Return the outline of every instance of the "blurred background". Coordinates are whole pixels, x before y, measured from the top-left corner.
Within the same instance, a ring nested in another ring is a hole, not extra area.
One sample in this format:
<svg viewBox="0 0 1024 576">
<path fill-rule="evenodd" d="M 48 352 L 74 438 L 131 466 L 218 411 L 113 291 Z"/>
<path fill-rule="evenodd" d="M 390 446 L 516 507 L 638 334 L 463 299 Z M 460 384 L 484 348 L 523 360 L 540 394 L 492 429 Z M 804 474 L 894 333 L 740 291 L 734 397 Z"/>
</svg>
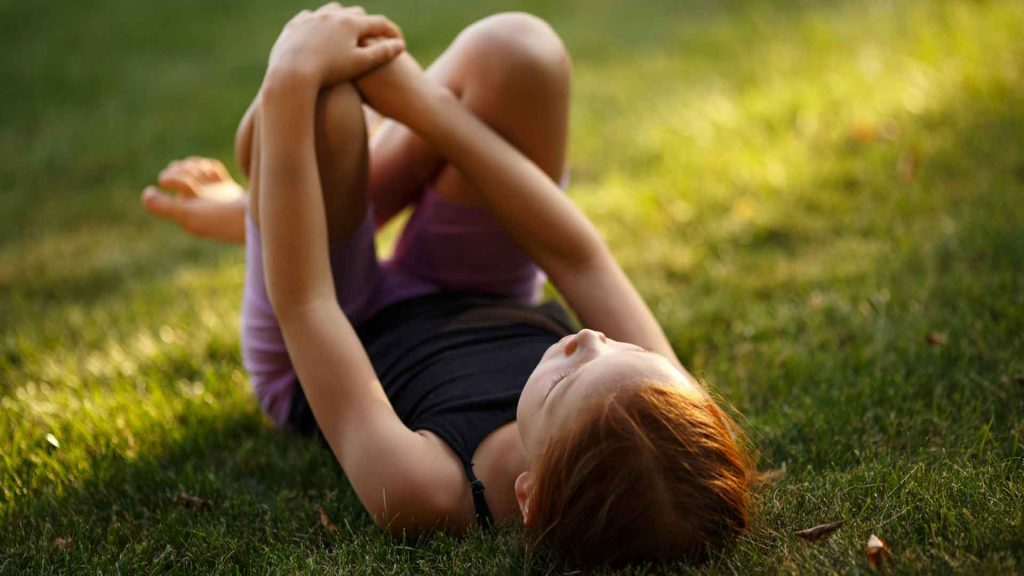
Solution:
<svg viewBox="0 0 1024 576">
<path fill-rule="evenodd" d="M 876 530 L 900 551 L 903 571 L 1019 572 L 1024 566 L 1024 341 L 1024 3 L 1013 0 L 956 1 L 580 0 L 537 2 L 397 1 L 366 3 L 403 26 L 409 50 L 426 66 L 468 23 L 499 10 L 526 10 L 546 18 L 562 36 L 574 59 L 570 195 L 597 224 L 664 326 L 684 362 L 739 411 L 765 470 L 786 470 L 783 478 L 759 494 L 756 528 L 713 572 L 864 570 L 863 541 Z M 142 212 L 137 195 L 169 161 L 194 154 L 221 158 L 238 177 L 232 154 L 234 128 L 260 84 L 269 50 L 284 21 L 308 5 L 282 0 L 0 2 L 0 453 L 0 572 L 97 569 L 137 571 L 190 567 L 206 572 L 330 568 L 512 572 L 530 568 L 512 534 L 462 541 L 440 538 L 418 549 L 398 548 L 374 531 L 330 458 L 316 446 L 269 429 L 252 401 L 238 353 L 238 313 L 244 264 L 240 249 L 196 240 Z M 839 518 L 848 525 L 828 542 L 812 547 L 793 542 L 791 531 Z M 343 528 L 337 533 L 316 520 L 319 506 Z M 182 506 L 182 493 L 211 506 Z"/>
</svg>

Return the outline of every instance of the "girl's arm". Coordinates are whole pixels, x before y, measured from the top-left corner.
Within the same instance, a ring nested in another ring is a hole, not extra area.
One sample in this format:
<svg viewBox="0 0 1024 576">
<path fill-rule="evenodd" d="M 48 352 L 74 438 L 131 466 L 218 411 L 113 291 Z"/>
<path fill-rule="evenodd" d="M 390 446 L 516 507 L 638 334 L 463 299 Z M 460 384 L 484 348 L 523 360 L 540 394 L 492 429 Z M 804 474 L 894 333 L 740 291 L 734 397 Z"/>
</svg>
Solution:
<svg viewBox="0 0 1024 576">
<path fill-rule="evenodd" d="M 407 125 L 432 145 L 478 189 L 486 206 L 516 241 L 547 273 L 586 325 L 604 332 L 613 338 L 637 344 L 664 355 L 679 368 L 683 368 L 656 319 L 618 264 L 593 224 L 538 167 L 469 111 L 449 92 L 427 80 L 411 56 L 404 55 L 357 81 L 357 85 L 373 107 Z"/>
<path fill-rule="evenodd" d="M 321 57 L 341 61 L 346 54 L 324 54 L 323 46 L 343 44 L 343 33 L 351 33 L 351 21 L 323 19 L 289 24 L 275 45 L 262 93 L 259 170 L 260 200 L 259 221 L 268 294 L 281 327 L 290 356 L 320 428 L 366 509 L 378 523 L 396 532 L 409 528 L 433 527 L 445 521 L 466 525 L 472 517 L 456 517 L 465 482 L 457 462 L 448 457 L 436 438 L 407 429 L 396 416 L 355 332 L 336 301 L 328 256 L 328 237 L 314 143 L 314 118 L 317 93 L 326 80 L 338 80 L 309 65 Z M 349 50 L 356 51 L 354 37 Z"/>
</svg>

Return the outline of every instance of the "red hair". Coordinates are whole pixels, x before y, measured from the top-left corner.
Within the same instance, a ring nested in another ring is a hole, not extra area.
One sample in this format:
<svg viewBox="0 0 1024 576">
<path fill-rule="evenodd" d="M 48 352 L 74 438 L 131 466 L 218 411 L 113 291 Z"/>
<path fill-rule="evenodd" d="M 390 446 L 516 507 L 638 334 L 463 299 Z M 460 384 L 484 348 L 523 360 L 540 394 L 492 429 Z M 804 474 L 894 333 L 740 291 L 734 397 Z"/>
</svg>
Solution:
<svg viewBox="0 0 1024 576">
<path fill-rule="evenodd" d="M 658 383 L 643 383 L 607 398 L 565 433 L 551 440 L 535 467 L 531 510 L 536 541 L 572 563 L 584 565 L 610 564 L 618 565 L 647 560 L 684 560 L 697 563 L 747 528 L 751 472 L 747 455 L 733 434 L 737 427 L 708 395 Z"/>
</svg>

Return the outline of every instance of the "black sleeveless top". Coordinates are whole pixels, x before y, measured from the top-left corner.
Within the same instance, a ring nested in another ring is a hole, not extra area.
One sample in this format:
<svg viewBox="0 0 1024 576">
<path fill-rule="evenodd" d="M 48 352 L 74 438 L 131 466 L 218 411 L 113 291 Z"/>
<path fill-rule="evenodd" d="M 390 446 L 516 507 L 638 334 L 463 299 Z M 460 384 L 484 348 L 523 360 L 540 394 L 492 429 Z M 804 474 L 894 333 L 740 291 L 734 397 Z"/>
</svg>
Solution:
<svg viewBox="0 0 1024 576">
<path fill-rule="evenodd" d="M 429 430 L 448 444 L 460 459 L 472 488 L 478 522 L 488 525 L 492 517 L 483 497 L 483 486 L 473 473 L 472 456 L 483 439 L 497 428 L 515 419 L 519 397 L 525 383 L 545 351 L 562 337 L 575 331 L 573 323 L 563 307 L 553 301 L 533 307 L 504 299 L 478 294 L 443 292 L 397 302 L 385 308 L 356 329 L 389 399 L 402 422 L 412 430 Z M 319 433 L 301 387 L 297 385 L 289 418 L 291 428 L 314 435 Z"/>
</svg>

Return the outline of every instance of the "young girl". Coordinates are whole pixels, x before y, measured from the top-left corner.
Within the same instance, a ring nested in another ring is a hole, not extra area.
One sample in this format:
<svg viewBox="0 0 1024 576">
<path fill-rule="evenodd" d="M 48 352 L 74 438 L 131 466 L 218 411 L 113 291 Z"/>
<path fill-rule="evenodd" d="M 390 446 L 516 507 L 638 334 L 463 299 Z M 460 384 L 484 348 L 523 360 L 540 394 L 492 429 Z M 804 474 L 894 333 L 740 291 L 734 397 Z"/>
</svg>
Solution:
<svg viewBox="0 0 1024 576">
<path fill-rule="evenodd" d="M 683 368 L 649 309 L 614 260 L 595 228 L 558 188 L 565 162 L 570 64 L 561 41 L 546 24 L 527 14 L 495 15 L 468 28 L 425 74 L 404 51 L 399 29 L 386 18 L 332 4 L 292 18 L 276 41 L 259 94 L 241 122 L 235 148 L 250 182 L 249 196 L 210 198 L 238 188 L 217 161 L 195 158 L 173 163 L 160 175 L 159 184 L 180 194 L 170 197 L 151 187 L 142 194 L 145 207 L 198 235 L 246 242 L 247 273 L 243 307 L 243 357 L 261 407 L 279 425 L 326 439 L 372 519 L 392 532 L 453 531 L 521 518 L 535 539 L 572 561 L 589 564 L 677 558 L 699 560 L 746 527 L 749 468 L 726 415 Z M 391 259 L 378 262 L 373 232 L 409 204 L 416 205 Z M 560 305 L 535 303 L 544 271 L 588 329 L 577 331 Z M 363 103 L 389 119 L 368 149 Z"/>
</svg>

